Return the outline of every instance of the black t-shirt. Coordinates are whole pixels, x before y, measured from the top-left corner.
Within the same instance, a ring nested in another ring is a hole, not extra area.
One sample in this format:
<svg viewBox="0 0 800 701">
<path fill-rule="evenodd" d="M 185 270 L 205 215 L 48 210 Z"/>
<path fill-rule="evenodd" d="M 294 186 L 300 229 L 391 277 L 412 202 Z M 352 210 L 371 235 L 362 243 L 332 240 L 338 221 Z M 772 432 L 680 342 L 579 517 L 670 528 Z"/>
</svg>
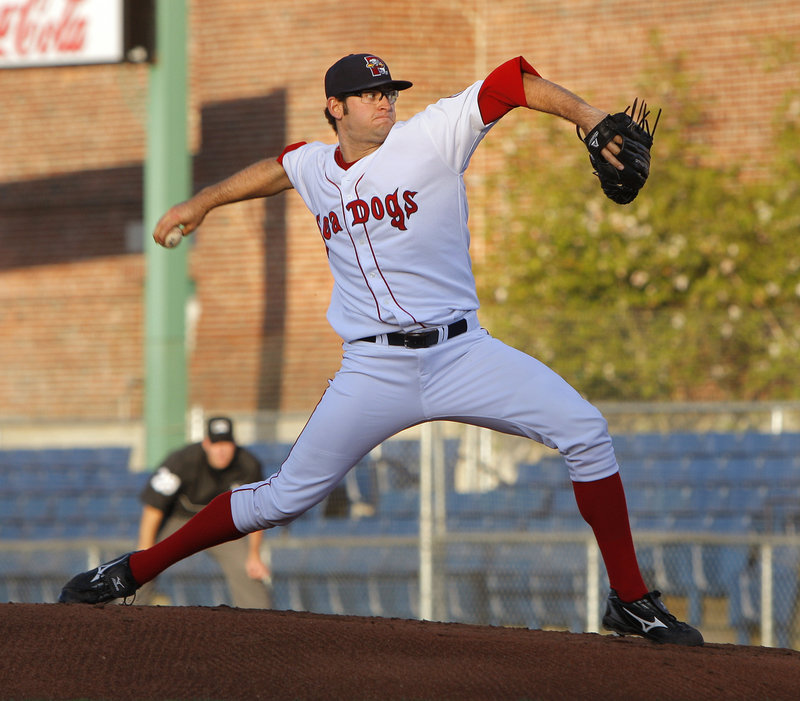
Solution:
<svg viewBox="0 0 800 701">
<path fill-rule="evenodd" d="M 231 464 L 223 469 L 213 468 L 208 462 L 206 454 L 199 442 L 187 446 L 169 455 L 158 469 L 152 474 L 140 496 L 142 502 L 165 512 L 166 516 L 173 515 L 191 517 L 216 497 L 234 487 L 263 480 L 263 467 L 254 455 L 238 445 Z"/>
</svg>

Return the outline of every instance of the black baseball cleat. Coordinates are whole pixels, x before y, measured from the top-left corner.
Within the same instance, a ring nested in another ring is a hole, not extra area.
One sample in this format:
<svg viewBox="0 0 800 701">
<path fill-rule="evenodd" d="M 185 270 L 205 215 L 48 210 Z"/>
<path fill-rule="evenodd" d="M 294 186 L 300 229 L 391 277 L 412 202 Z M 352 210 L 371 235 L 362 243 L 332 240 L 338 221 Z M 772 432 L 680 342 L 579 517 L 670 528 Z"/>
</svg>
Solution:
<svg viewBox="0 0 800 701">
<path fill-rule="evenodd" d="M 615 590 L 612 589 L 607 600 L 607 606 L 602 625 L 607 629 L 622 635 L 638 635 L 657 643 L 665 643 L 689 646 L 701 646 L 704 642 L 702 635 L 698 630 L 687 624 L 676 619 L 661 601 L 659 591 L 650 592 L 640 599 L 630 603 L 620 600 Z"/>
<path fill-rule="evenodd" d="M 129 560 L 132 552 L 120 557 L 74 577 L 64 586 L 58 599 L 59 603 L 81 603 L 94 604 L 107 602 L 119 598 L 124 598 L 134 595 L 139 586 L 132 575 L 129 564 Z"/>
</svg>

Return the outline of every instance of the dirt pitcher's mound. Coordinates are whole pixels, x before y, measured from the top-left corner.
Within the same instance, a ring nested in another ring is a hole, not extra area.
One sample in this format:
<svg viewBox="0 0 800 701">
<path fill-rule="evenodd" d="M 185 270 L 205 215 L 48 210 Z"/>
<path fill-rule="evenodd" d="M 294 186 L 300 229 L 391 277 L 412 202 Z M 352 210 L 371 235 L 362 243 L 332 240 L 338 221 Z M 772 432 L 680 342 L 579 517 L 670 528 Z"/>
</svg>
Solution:
<svg viewBox="0 0 800 701">
<path fill-rule="evenodd" d="M 640 639 L 374 618 L 340 617 L 291 612 L 193 607 L 144 607 L 41 604 L 1 604 L 0 609 L 0 687 L 3 699 L 264 699 L 385 700 L 594 699 L 800 699 L 800 652 L 789 650 L 714 644 L 699 648 L 654 645 Z"/>
</svg>

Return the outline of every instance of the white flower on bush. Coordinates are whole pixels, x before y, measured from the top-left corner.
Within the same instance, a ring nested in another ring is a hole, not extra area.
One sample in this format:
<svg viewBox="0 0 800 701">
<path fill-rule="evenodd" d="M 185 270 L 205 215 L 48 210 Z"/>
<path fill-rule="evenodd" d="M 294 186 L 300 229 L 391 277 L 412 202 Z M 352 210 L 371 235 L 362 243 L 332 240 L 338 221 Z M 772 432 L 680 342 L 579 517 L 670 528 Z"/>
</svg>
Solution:
<svg viewBox="0 0 800 701">
<path fill-rule="evenodd" d="M 642 289 L 649 282 L 650 278 L 649 274 L 646 271 L 638 270 L 632 273 L 630 277 L 630 282 L 635 288 Z"/>
</svg>

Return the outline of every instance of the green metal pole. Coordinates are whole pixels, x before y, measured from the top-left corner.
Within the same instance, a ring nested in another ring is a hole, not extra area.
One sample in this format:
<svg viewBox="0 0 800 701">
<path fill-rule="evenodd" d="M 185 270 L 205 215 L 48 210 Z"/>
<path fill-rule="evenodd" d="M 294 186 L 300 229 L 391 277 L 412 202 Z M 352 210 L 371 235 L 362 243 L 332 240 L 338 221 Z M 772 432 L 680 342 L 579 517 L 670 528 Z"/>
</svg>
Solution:
<svg viewBox="0 0 800 701">
<path fill-rule="evenodd" d="M 189 197 L 191 193 L 191 160 L 187 145 L 187 17 L 185 0 L 155 0 L 155 60 L 150 70 L 146 161 L 144 169 L 144 205 L 146 281 L 145 286 L 145 348 L 144 419 L 147 467 L 153 468 L 170 451 L 180 446 L 186 438 L 187 384 L 185 330 L 185 311 L 189 290 L 187 261 L 188 241 L 169 251 L 157 246 L 151 236 L 156 222 L 170 206 Z"/>
</svg>

